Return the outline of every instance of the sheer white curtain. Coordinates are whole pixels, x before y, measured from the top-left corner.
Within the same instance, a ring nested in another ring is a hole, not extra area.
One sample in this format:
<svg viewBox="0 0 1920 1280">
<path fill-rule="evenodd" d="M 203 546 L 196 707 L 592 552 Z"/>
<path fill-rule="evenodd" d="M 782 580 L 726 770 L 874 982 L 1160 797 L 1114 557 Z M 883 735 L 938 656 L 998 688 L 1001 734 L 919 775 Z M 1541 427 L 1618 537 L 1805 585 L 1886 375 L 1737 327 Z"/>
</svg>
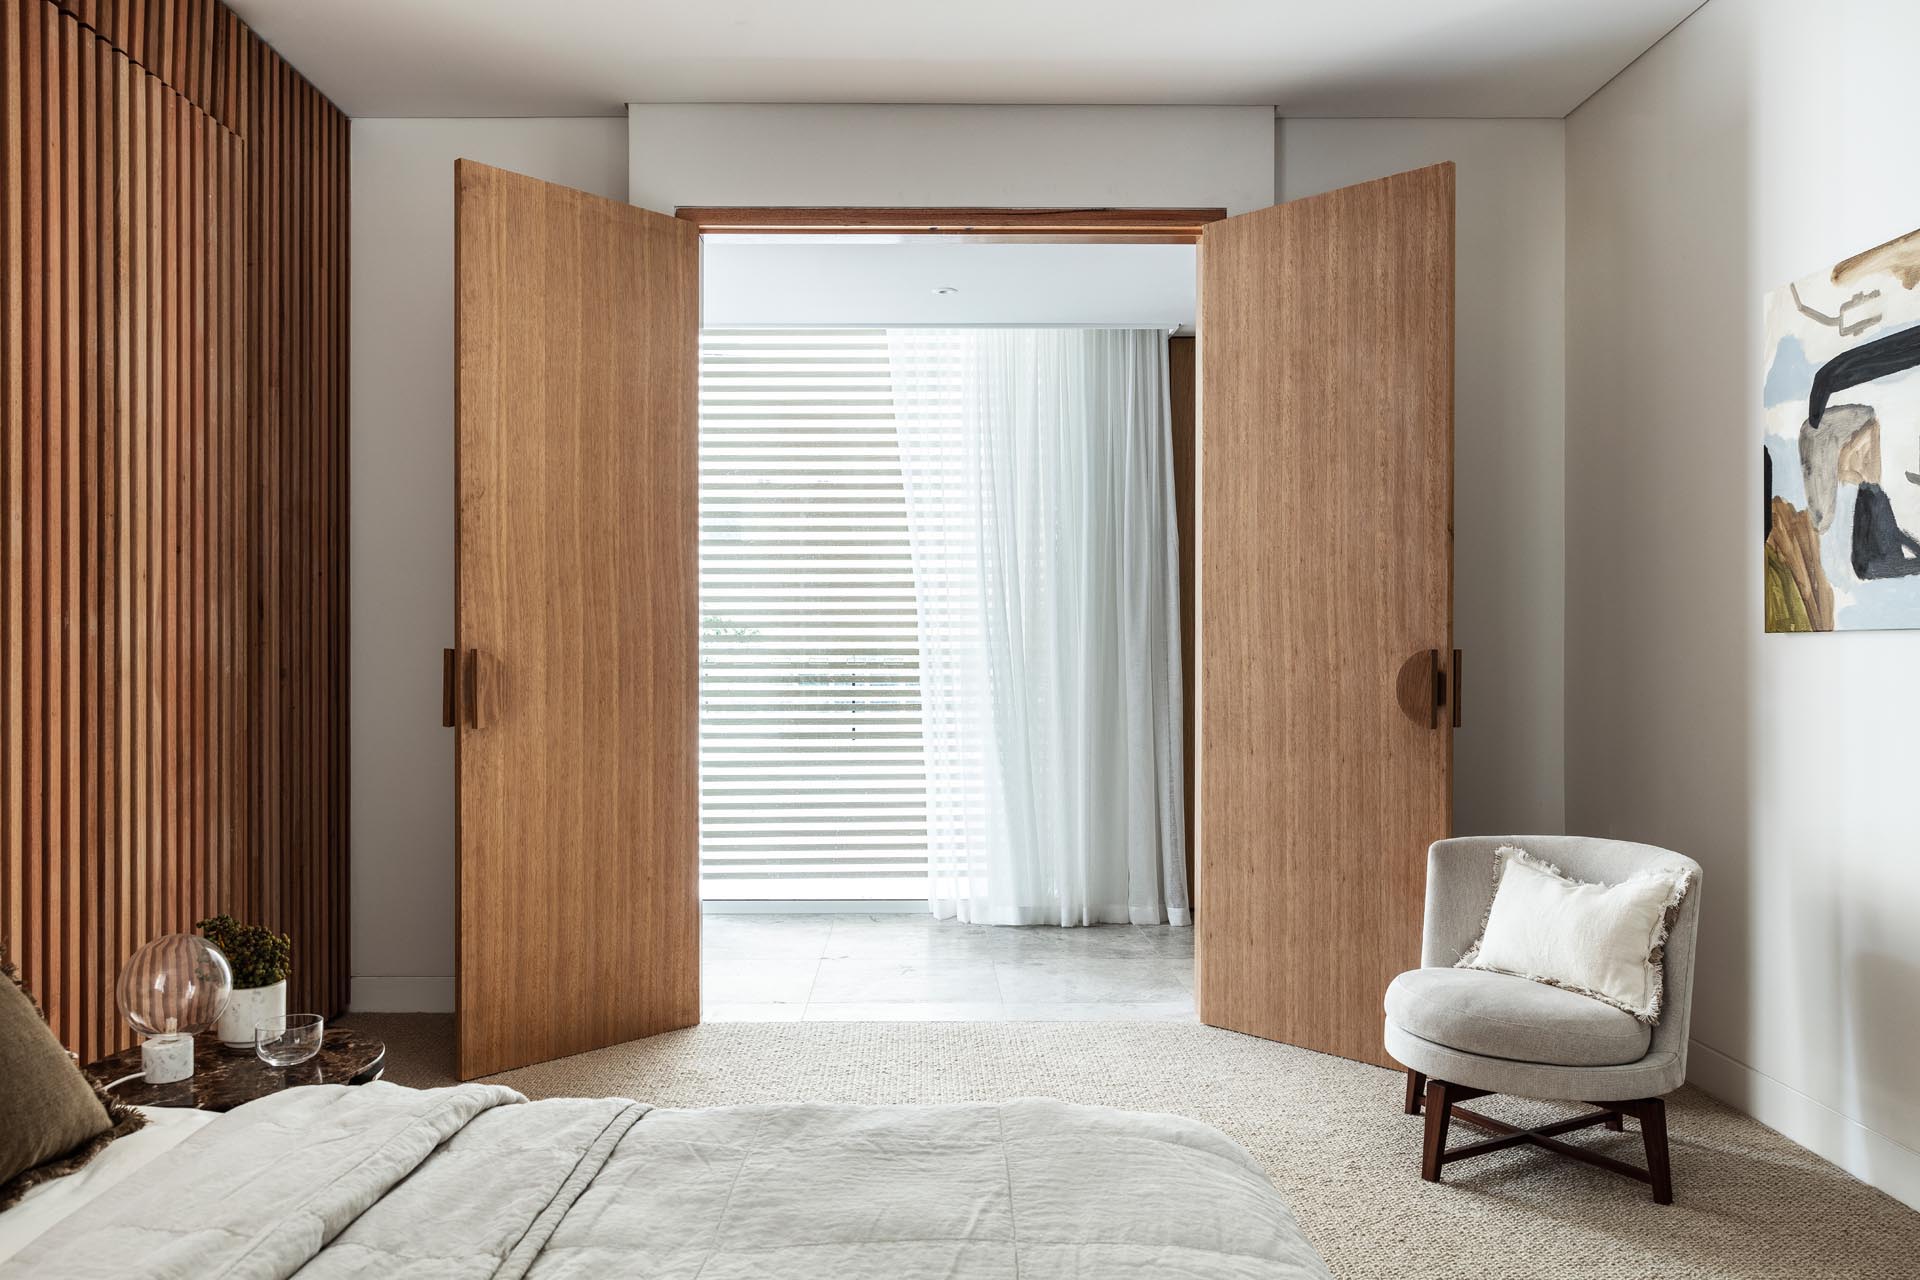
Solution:
<svg viewBox="0 0 1920 1280">
<path fill-rule="evenodd" d="M 930 908 L 939 917 L 998 924 L 1191 923 L 1184 871 L 1178 561 L 1173 505 L 1165 333 L 1157 330 L 890 330 L 889 348 L 918 606 L 929 803 Z"/>
</svg>

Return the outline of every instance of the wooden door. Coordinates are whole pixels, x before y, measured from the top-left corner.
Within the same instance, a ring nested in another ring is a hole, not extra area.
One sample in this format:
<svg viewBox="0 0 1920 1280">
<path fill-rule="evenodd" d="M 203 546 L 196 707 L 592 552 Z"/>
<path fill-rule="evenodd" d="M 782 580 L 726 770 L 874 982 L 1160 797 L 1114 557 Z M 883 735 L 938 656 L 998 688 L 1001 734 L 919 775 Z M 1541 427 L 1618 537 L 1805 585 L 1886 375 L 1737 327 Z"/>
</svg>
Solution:
<svg viewBox="0 0 1920 1280">
<path fill-rule="evenodd" d="M 458 1074 L 466 1079 L 697 1023 L 699 943 L 697 748 L 697 429 L 698 233 L 691 223 L 463 160 L 456 164 L 456 296 L 458 533 L 457 658 L 450 669 L 449 709 L 458 723 Z"/>
<path fill-rule="evenodd" d="M 1196 994 L 1202 1022 L 1385 1066 L 1381 998 L 1392 976 L 1419 963 L 1426 845 L 1450 832 L 1451 731 L 1441 689 L 1450 668 L 1454 193 L 1453 165 L 1443 164 L 1226 219 L 1205 229 L 1200 250 L 1199 788 Z"/>
</svg>

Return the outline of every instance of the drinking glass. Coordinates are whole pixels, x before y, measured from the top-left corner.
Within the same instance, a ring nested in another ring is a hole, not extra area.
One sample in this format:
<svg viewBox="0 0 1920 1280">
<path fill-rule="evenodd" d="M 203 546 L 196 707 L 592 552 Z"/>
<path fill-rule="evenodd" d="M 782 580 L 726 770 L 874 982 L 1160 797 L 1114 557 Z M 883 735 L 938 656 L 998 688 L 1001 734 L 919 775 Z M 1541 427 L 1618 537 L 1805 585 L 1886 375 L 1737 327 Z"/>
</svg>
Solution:
<svg viewBox="0 0 1920 1280">
<path fill-rule="evenodd" d="M 307 1061 L 318 1055 L 324 1034 L 324 1018 L 319 1014 L 298 1013 L 266 1018 L 255 1025 L 256 1054 L 269 1065 L 283 1069 Z"/>
</svg>

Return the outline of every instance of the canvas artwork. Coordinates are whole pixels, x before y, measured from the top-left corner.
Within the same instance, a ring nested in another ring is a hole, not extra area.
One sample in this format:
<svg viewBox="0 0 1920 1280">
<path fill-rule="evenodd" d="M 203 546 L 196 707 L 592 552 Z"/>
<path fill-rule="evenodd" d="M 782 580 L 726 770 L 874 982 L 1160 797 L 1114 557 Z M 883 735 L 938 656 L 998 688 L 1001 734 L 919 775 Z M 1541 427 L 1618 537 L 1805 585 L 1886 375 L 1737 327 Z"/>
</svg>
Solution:
<svg viewBox="0 0 1920 1280">
<path fill-rule="evenodd" d="M 1920 628 L 1920 235 L 1919 229 L 1773 292 L 1767 299 L 1764 389 L 1764 617 L 1767 632 Z"/>
</svg>

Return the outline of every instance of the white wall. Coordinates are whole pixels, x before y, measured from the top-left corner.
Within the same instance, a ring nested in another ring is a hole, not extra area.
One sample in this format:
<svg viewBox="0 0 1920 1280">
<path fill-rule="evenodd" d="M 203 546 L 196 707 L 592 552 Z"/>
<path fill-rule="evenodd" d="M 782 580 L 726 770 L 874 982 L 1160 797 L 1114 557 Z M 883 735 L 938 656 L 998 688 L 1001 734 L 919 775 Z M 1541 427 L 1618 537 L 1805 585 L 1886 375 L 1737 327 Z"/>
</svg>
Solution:
<svg viewBox="0 0 1920 1280">
<path fill-rule="evenodd" d="M 715 236 L 704 245 L 701 266 L 702 320 L 706 327 L 767 326 L 1060 325 L 1102 327 L 1168 327 L 1193 324 L 1196 310 L 1197 256 L 1193 244 L 968 244 L 946 236 L 877 244 L 858 236 L 817 236 L 804 243 L 758 243 L 751 237 Z"/>
<path fill-rule="evenodd" d="M 1282 120 L 1277 135 L 1277 198 L 1290 199 L 1446 160 L 1456 162 L 1455 635 L 1463 654 L 1464 724 L 1455 737 L 1455 830 L 1463 834 L 1564 831 L 1564 324 L 1564 122 L 1559 120 Z"/>
<path fill-rule="evenodd" d="M 1456 631 L 1467 654 L 1468 721 L 1456 740 L 1456 826 L 1463 831 L 1563 829 L 1562 730 L 1562 122 L 1551 121 L 1302 120 L 1275 125 L 1267 108 L 697 107 L 633 105 L 628 120 L 355 120 L 353 138 L 353 689 L 354 1007 L 450 1008 L 453 970 L 452 740 L 438 725 L 438 653 L 451 634 L 453 533 L 451 295 L 452 159 L 466 156 L 665 210 L 688 203 L 1222 206 L 1237 212 L 1449 158 L 1459 164 Z"/>
<path fill-rule="evenodd" d="M 691 105 L 629 104 L 631 201 L 667 213 L 678 205 L 1109 207 L 1224 207 L 1236 213 L 1269 204 L 1272 190 L 1272 112 L 1266 107 L 1030 107 L 976 106 Z"/>
<path fill-rule="evenodd" d="M 1568 119 L 1568 816 L 1575 829 L 1671 844 L 1707 868 L 1691 1074 L 1696 1082 L 1907 1202 L 1920 1199 L 1920 826 L 1913 801 L 1920 758 L 1920 634 L 1763 635 L 1760 596 L 1761 299 L 1769 290 L 1920 225 L 1920 166 L 1915 166 L 1911 52 L 1920 42 L 1920 7 L 1863 0 L 1713 0 Z"/>
<path fill-rule="evenodd" d="M 364 1010 L 452 1009 L 454 963 L 453 738 L 439 726 L 440 651 L 452 636 L 454 519 L 452 282 L 453 161 L 464 156 L 621 199 L 626 187 L 626 128 L 623 119 L 507 120 L 355 119 L 351 131 L 351 666 L 352 1007 Z"/>
<path fill-rule="evenodd" d="M 1456 828 L 1462 832 L 1564 830 L 1564 235 L 1562 120 L 1287 120 L 1276 126 L 1266 108 L 1090 107 L 673 106 L 630 104 L 630 199 L 663 212 L 682 204 L 1224 206 L 1234 213 L 1446 159 L 1459 164 L 1455 629 L 1467 661 L 1467 723 L 1456 738 Z"/>
<path fill-rule="evenodd" d="M 629 146 L 648 181 L 634 184 L 634 202 L 666 210 L 691 203 L 1089 205 L 1253 208 L 1269 202 L 1272 189 L 1272 118 L 1267 108 L 880 108 L 635 106 L 630 122 L 617 119 L 355 119 L 352 134 L 352 766 L 352 1006 L 366 1011 L 451 1009 L 454 963 L 453 743 L 439 724 L 439 652 L 451 639 L 453 600 L 452 161 L 470 158 L 617 198 L 628 189 Z"/>
</svg>

